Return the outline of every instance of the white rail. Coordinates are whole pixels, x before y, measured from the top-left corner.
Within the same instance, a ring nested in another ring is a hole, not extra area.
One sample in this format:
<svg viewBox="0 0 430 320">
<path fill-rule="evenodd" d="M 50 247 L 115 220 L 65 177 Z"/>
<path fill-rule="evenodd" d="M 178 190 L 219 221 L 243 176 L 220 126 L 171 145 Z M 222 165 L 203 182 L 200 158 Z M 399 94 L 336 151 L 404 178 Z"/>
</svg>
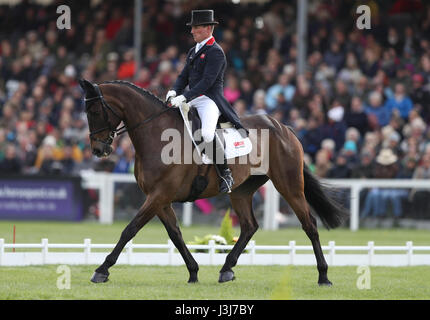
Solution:
<svg viewBox="0 0 430 320">
<path fill-rule="evenodd" d="M 133 174 L 116 174 L 102 172 L 86 171 L 82 171 L 81 174 L 83 188 L 88 189 L 95 189 L 99 190 L 99 212 L 100 210 L 99 222 L 103 224 L 112 224 L 114 220 L 114 183 L 137 183 Z M 192 203 L 188 202 L 183 204 L 183 222 L 184 226 L 190 226 L 192 222 Z"/>
<path fill-rule="evenodd" d="M 351 189 L 350 204 L 350 230 L 355 231 L 359 230 L 360 194 L 361 190 L 368 188 L 373 188 L 377 187 L 382 188 L 399 188 L 403 189 L 418 188 L 430 189 L 430 180 L 406 179 L 328 179 L 324 179 L 321 181 L 336 188 Z M 270 180 L 266 184 L 267 195 L 265 201 L 264 224 L 263 229 L 274 230 L 278 229 L 278 223 L 275 217 L 276 211 L 274 210 L 279 202 L 279 194 Z M 268 201 L 271 204 L 267 204 Z"/>
<path fill-rule="evenodd" d="M 350 228 L 353 232 L 359 229 L 360 193 L 362 189 L 375 187 L 388 188 L 421 188 L 430 189 L 430 180 L 402 179 L 403 180 L 389 179 L 325 179 L 322 181 L 338 188 L 346 188 L 351 190 Z M 84 188 L 93 188 L 99 190 L 99 198 L 100 220 L 101 223 L 109 224 L 113 222 L 114 214 L 114 184 L 120 182 L 136 183 L 134 175 L 130 174 L 115 174 L 89 171 L 81 173 Z M 264 209 L 264 214 L 263 229 L 272 230 L 278 229 L 278 223 L 274 216 L 279 209 L 279 202 L 280 196 L 278 192 L 274 187 L 271 181 L 266 182 L 266 193 Z M 186 202 L 183 207 L 183 222 L 184 226 L 188 226 L 192 224 L 192 203 Z"/>
<path fill-rule="evenodd" d="M 356 179 L 352 180 L 348 179 L 332 179 L 324 181 L 334 186 L 343 188 L 347 188 L 351 189 L 350 230 L 355 231 L 359 229 L 360 196 L 360 190 L 367 188 L 399 188 L 403 189 L 416 188 L 421 188 L 430 189 L 430 180 L 422 179 L 424 180 L 414 179 Z"/>
<path fill-rule="evenodd" d="M 25 244 L 15 244 L 5 243 L 4 239 L 0 239 L 0 266 L 16 266 L 58 264 L 74 264 L 83 265 L 102 264 L 108 252 L 99 249 L 112 249 L 115 244 L 93 244 L 90 239 L 85 239 L 83 243 L 69 244 L 57 244 L 49 243 L 47 239 L 42 239 L 41 243 Z M 322 246 L 329 266 L 403 266 L 430 265 L 430 246 L 414 246 L 412 241 L 408 241 L 405 246 L 376 246 L 371 240 L 367 245 L 359 246 L 337 246 L 334 241 L 330 241 L 327 246 Z M 288 245 L 265 245 L 257 246 L 254 241 L 250 241 L 244 252 L 238 260 L 238 265 L 316 265 L 312 245 L 296 245 L 296 241 L 290 241 Z M 134 244 L 131 240 L 126 246 L 117 263 L 131 265 L 181 265 L 185 263 L 170 240 L 165 244 Z M 200 265 L 220 265 L 224 264 L 227 253 L 233 246 L 217 245 L 212 239 L 208 245 L 187 245 L 190 250 L 203 250 L 207 252 L 194 252 L 193 256 Z M 77 249 L 82 251 L 71 251 L 61 252 L 57 249 Z M 161 249 L 157 252 L 140 252 L 135 250 L 147 250 Z M 21 251 L 21 249 L 40 249 L 40 251 Z M 14 248 L 18 249 L 15 253 L 10 250 Z M 399 252 L 394 254 L 386 252 Z"/>
</svg>

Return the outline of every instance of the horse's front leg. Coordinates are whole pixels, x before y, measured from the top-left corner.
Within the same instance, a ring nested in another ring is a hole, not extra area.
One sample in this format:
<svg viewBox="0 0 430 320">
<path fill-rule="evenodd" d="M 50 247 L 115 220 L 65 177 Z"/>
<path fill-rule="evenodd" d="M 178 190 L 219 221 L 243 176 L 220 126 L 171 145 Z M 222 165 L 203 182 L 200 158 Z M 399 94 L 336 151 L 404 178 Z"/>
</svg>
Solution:
<svg viewBox="0 0 430 320">
<path fill-rule="evenodd" d="M 133 238 L 142 227 L 154 217 L 161 208 L 155 198 L 148 196 L 148 197 L 143 205 L 139 210 L 137 214 L 133 219 L 126 227 L 123 231 L 119 240 L 112 252 L 108 255 L 102 265 L 101 265 L 96 269 L 94 274 L 90 280 L 95 283 L 99 283 L 108 281 L 109 272 L 108 269 L 115 264 L 120 254 L 124 248 L 127 243 Z"/>
<path fill-rule="evenodd" d="M 190 276 L 188 282 L 190 283 L 194 283 L 198 281 L 197 275 L 199 268 L 197 263 L 192 256 L 190 252 L 186 246 L 181 233 L 174 210 L 172 209 L 171 204 L 161 210 L 158 214 L 158 216 L 162 222 L 165 227 L 168 234 L 170 238 L 180 253 L 184 260 L 186 264 Z"/>
</svg>

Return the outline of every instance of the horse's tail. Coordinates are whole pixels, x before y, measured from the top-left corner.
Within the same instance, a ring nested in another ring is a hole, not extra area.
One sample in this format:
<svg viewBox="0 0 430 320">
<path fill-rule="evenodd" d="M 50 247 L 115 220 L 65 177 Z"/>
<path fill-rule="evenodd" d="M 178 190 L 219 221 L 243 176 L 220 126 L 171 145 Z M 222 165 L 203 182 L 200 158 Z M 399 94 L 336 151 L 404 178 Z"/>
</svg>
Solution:
<svg viewBox="0 0 430 320">
<path fill-rule="evenodd" d="M 322 222 L 327 229 L 339 227 L 347 216 L 347 210 L 331 196 L 327 193 L 335 191 L 328 186 L 321 183 L 309 170 L 305 164 L 304 166 L 304 191 L 306 199 L 320 218 Z"/>
</svg>

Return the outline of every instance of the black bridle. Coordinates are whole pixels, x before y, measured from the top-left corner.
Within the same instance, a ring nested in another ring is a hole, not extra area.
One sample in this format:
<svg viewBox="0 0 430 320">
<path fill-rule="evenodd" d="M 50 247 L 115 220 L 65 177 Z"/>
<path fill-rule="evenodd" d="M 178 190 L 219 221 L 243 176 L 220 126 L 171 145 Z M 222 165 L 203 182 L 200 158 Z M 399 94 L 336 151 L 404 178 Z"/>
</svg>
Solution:
<svg viewBox="0 0 430 320">
<path fill-rule="evenodd" d="M 118 119 L 122 121 L 121 117 L 105 100 L 101 91 L 98 85 L 94 84 L 97 96 L 89 98 L 84 99 L 86 106 L 86 114 L 90 111 L 90 106 L 86 103 L 95 101 L 99 99 L 102 105 L 103 117 L 106 124 L 107 122 L 107 126 L 96 130 L 92 132 L 90 132 L 89 136 L 91 140 L 98 141 L 104 144 L 110 145 L 113 141 L 115 135 L 118 136 L 126 132 L 130 132 L 156 118 L 167 111 L 171 110 L 176 108 L 167 107 L 160 112 L 153 115 L 141 122 L 130 128 L 127 128 L 126 125 L 119 128 L 115 128 L 110 124 L 108 115 L 107 110 L 110 110 Z M 110 132 L 109 136 L 106 140 L 102 140 L 94 137 L 95 134 L 109 130 Z"/>
<path fill-rule="evenodd" d="M 103 127 L 92 132 L 90 132 L 89 136 L 91 140 L 98 141 L 104 144 L 110 145 L 113 141 L 115 134 L 118 134 L 118 131 L 125 129 L 125 125 L 119 129 L 117 129 L 111 126 L 107 112 L 109 109 L 118 119 L 122 120 L 118 113 L 106 102 L 104 98 L 98 85 L 94 84 L 95 89 L 97 94 L 97 96 L 89 98 L 84 99 L 86 106 L 86 113 L 90 112 L 90 107 L 89 102 L 93 102 L 99 99 L 102 105 L 103 117 L 105 123 L 107 123 L 107 126 Z M 110 132 L 109 137 L 104 141 L 93 136 L 96 134 L 107 130 L 111 131 Z"/>
</svg>

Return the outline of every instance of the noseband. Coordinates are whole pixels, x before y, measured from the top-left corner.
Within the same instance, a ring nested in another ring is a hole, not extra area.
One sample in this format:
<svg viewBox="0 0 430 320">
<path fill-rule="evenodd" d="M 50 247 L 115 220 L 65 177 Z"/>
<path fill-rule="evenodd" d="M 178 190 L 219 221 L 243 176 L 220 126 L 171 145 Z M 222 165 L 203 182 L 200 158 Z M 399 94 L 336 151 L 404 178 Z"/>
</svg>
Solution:
<svg viewBox="0 0 430 320">
<path fill-rule="evenodd" d="M 104 144 L 110 145 L 113 141 L 114 137 L 123 134 L 123 133 L 132 131 L 138 127 L 156 118 L 165 112 L 176 108 L 167 107 L 161 111 L 151 116 L 143 121 L 128 129 L 125 125 L 119 128 L 115 128 L 111 126 L 107 112 L 109 109 L 119 120 L 123 120 L 118 113 L 106 102 L 100 89 L 97 84 L 93 84 L 97 94 L 97 96 L 89 98 L 85 98 L 84 100 L 86 104 L 86 111 L 88 114 L 90 108 L 87 104 L 89 102 L 100 100 L 102 107 L 104 121 L 107 123 L 107 126 L 96 130 L 92 132 L 90 132 L 89 136 L 91 140 L 98 141 Z M 107 130 L 111 131 L 110 132 L 109 137 L 104 141 L 93 136 L 96 134 Z"/>
<path fill-rule="evenodd" d="M 118 114 L 105 100 L 98 85 L 94 84 L 95 89 L 97 94 L 97 96 L 89 98 L 85 98 L 84 100 L 86 104 L 86 112 L 88 113 L 90 109 L 88 102 L 99 100 L 101 101 L 104 121 L 107 123 L 107 126 L 96 130 L 92 132 L 90 132 L 89 136 L 91 140 L 98 141 L 104 144 L 110 145 L 113 141 L 114 135 L 119 133 L 117 132 L 126 128 L 124 126 L 118 129 L 112 127 L 109 121 L 109 118 L 106 110 L 110 110 L 118 119 L 122 120 Z M 107 130 L 111 131 L 110 132 L 109 137 L 104 141 L 93 136 L 96 134 Z"/>
</svg>

